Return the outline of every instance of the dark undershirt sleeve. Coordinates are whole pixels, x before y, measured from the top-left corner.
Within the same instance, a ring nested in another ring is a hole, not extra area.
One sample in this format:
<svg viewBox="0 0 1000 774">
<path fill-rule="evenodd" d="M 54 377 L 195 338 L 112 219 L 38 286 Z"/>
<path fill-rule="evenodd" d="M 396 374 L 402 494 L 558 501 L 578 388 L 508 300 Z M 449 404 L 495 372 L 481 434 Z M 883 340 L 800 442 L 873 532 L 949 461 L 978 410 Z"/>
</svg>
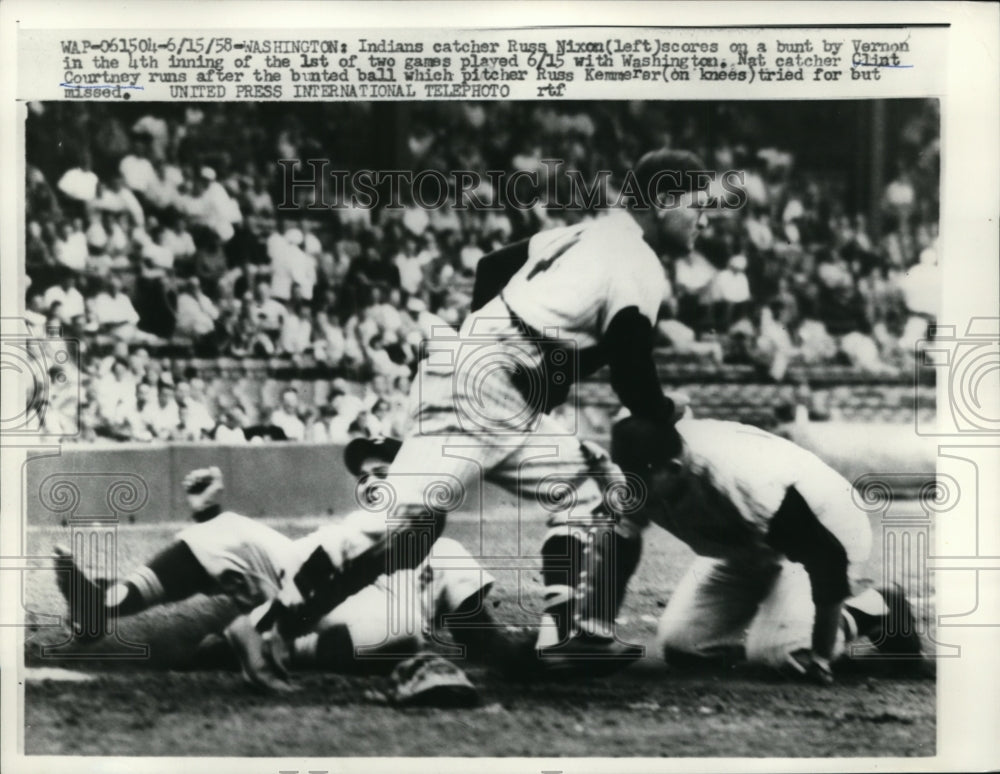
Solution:
<svg viewBox="0 0 1000 774">
<path fill-rule="evenodd" d="M 488 254 L 479 260 L 476 267 L 471 311 L 475 312 L 499 294 L 508 282 L 527 261 L 529 239 L 523 239 Z"/>
<path fill-rule="evenodd" d="M 610 370 L 611 385 L 626 408 L 635 416 L 668 423 L 673 422 L 674 404 L 663 393 L 653 357 L 653 327 L 634 305 L 618 311 L 608 326 L 602 344 Z"/>
<path fill-rule="evenodd" d="M 842 601 L 851 595 L 848 574 L 848 559 L 843 545 L 818 519 L 794 485 L 788 488 L 785 498 L 771 521 L 767 538 L 768 544 L 791 560 L 802 564 L 809 575 L 812 587 L 812 597 L 815 604 L 828 604 Z"/>
</svg>

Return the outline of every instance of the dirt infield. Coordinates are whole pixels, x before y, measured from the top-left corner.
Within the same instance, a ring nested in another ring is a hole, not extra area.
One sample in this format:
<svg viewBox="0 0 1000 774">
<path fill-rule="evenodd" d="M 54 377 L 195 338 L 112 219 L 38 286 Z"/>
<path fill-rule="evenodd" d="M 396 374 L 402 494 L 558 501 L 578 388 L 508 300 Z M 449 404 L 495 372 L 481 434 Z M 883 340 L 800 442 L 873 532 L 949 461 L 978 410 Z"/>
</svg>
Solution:
<svg viewBox="0 0 1000 774">
<path fill-rule="evenodd" d="M 66 667 L 94 677 L 85 683 L 27 679 L 25 689 L 25 752 L 31 754 L 274 756 L 846 756 L 929 756 L 935 753 L 936 720 L 934 680 L 841 671 L 833 688 L 794 685 L 744 667 L 697 672 L 668 667 L 653 654 L 616 676 L 581 682 L 512 683 L 473 667 L 467 671 L 482 692 L 482 706 L 472 710 L 394 709 L 383 703 L 388 678 L 309 672 L 296 677 L 301 690 L 290 697 L 261 696 L 248 690 L 234 672 L 198 670 L 191 662 L 194 646 L 207 629 L 221 625 L 234 612 L 227 604 L 200 599 L 122 621 L 122 638 L 151 646 L 149 660 L 41 659 L 39 646 L 65 641 L 68 630 L 44 617 L 65 612 L 51 571 L 26 572 L 25 604 L 37 627 L 27 635 L 25 657 L 28 667 Z M 623 633 L 648 643 L 671 591 L 692 556 L 686 548 L 660 530 L 651 530 L 623 614 Z M 489 546 L 489 556 L 516 556 L 519 545 L 533 552 L 543 528 L 540 524 L 494 523 L 483 529 L 469 522 L 449 524 L 448 534 L 473 549 Z M 498 571 L 493 598 L 499 620 L 525 623 L 535 620 L 540 600 L 537 570 Z M 139 564 L 172 537 L 173 529 L 123 526 L 119 533 L 119 568 L 122 573 Z M 47 528 L 29 531 L 29 552 L 40 554 L 67 538 L 66 529 Z M 868 575 L 882 583 L 881 528 L 874 524 L 875 539 Z M 308 527 L 291 521 L 285 531 L 298 536 Z M 100 647 L 79 655 L 100 654 Z"/>
</svg>

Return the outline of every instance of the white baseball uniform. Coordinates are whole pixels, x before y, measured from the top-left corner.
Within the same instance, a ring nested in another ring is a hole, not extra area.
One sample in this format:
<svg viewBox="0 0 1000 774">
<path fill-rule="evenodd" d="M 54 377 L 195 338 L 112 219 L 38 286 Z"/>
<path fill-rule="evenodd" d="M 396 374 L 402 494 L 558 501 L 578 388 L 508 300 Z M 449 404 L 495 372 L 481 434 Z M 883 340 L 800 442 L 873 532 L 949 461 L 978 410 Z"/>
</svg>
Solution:
<svg viewBox="0 0 1000 774">
<path fill-rule="evenodd" d="M 356 647 L 380 650 L 405 647 L 433 635 L 434 624 L 475 594 L 488 591 L 494 580 L 457 541 L 441 538 L 418 568 L 383 576 L 330 612 L 317 627 L 317 632 L 338 625 L 347 628 Z M 242 610 L 247 611 L 276 596 L 293 554 L 293 541 L 265 524 L 232 512 L 224 512 L 210 520 L 187 527 L 177 535 L 177 540 L 184 542 L 208 574 Z"/>
<path fill-rule="evenodd" d="M 707 656 L 732 648 L 744 647 L 749 661 L 779 667 L 790 652 L 810 647 L 814 615 L 811 581 L 803 565 L 792 561 L 770 545 L 767 533 L 791 486 L 799 493 L 820 524 L 840 543 L 846 553 L 849 573 L 867 558 L 872 540 L 868 516 L 853 503 L 851 484 L 815 455 L 778 436 L 735 422 L 687 419 L 676 424 L 684 445 L 683 485 L 680 494 L 650 513 L 651 519 L 684 541 L 699 555 L 677 587 L 659 623 L 657 643 L 661 653 L 671 650 Z"/>
<path fill-rule="evenodd" d="M 321 546 L 338 572 L 386 539 L 389 522 L 397 529 L 427 518 L 428 512 L 446 513 L 462 505 L 468 483 L 480 478 L 542 503 L 554 531 L 592 523 L 608 486 L 625 481 L 618 468 L 604 458 L 598 466 L 574 435 L 544 412 L 554 391 L 569 388 L 575 374 L 559 374 L 547 380 L 551 367 L 566 363 L 567 350 L 573 349 L 584 366 L 593 358 L 612 318 L 623 309 L 635 306 L 652 326 L 657 316 L 666 283 L 663 268 L 632 216 L 622 212 L 585 223 L 541 232 L 530 239 L 527 259 L 498 296 L 468 316 L 458 334 L 448 328 L 435 332 L 410 393 L 411 430 L 389 470 L 385 508 L 357 510 L 340 524 L 322 528 L 297 545 L 300 565 Z M 287 583 L 280 599 L 292 608 L 303 599 L 295 584 Z M 618 529 L 636 531 L 636 526 L 621 522 Z M 558 347 L 539 346 L 542 339 Z"/>
</svg>

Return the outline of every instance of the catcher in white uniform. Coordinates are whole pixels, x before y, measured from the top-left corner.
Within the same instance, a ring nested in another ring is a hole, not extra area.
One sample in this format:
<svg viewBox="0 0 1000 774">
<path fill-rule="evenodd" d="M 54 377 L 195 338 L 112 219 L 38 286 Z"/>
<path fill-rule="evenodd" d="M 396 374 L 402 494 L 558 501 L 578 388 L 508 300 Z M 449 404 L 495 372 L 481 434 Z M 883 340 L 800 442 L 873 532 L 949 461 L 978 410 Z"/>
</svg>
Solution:
<svg viewBox="0 0 1000 774">
<path fill-rule="evenodd" d="M 611 461 L 594 455 L 546 413 L 564 402 L 574 381 L 608 364 L 611 386 L 632 414 L 666 426 L 673 422 L 673 404 L 663 393 L 653 358 L 653 330 L 667 285 L 660 257 L 688 253 L 704 220 L 697 188 L 699 159 L 680 151 L 654 151 L 641 158 L 633 176 L 643 195 L 632 208 L 577 225 L 549 230 L 483 258 L 477 268 L 472 312 L 453 338 L 433 337 L 411 392 L 412 427 L 388 473 L 386 505 L 379 511 L 362 509 L 296 543 L 298 569 L 290 572 L 277 599 L 230 627 L 230 639 L 240 644 L 244 671 L 265 686 L 284 673 L 280 663 L 291 641 L 331 609 L 382 574 L 419 563 L 445 525 L 446 515 L 463 501 L 466 485 L 480 476 L 548 507 L 550 531 L 541 548 L 546 612 L 557 623 L 557 644 L 538 650 L 543 661 L 554 668 L 592 671 L 626 663 L 642 655 L 645 649 L 618 641 L 613 624 L 624 589 L 638 562 L 642 529 L 617 508 L 615 498 L 628 483 Z M 650 205 L 659 189 L 669 189 L 673 200 Z"/>
<path fill-rule="evenodd" d="M 646 487 L 645 515 L 689 545 L 698 555 L 673 594 L 658 626 L 657 645 L 660 653 L 720 658 L 741 651 L 750 662 L 771 667 L 827 685 L 834 679 L 830 663 L 845 653 L 845 644 L 864 636 L 883 653 L 920 660 L 921 651 L 911 610 L 900 589 L 868 589 L 853 597 L 854 571 L 867 559 L 872 541 L 868 515 L 854 503 L 851 484 L 812 453 L 763 430 L 735 422 L 684 419 L 668 430 L 633 417 L 618 422 L 613 430 L 612 456 L 623 469 L 641 477 Z"/>
<path fill-rule="evenodd" d="M 178 533 L 174 542 L 122 580 L 88 579 L 65 548 L 56 546 L 58 585 L 68 603 L 78 641 L 83 630 L 106 632 L 108 619 L 130 616 L 157 605 L 184 600 L 196 594 L 226 594 L 243 613 L 274 597 L 293 555 L 293 540 L 256 520 L 222 509 L 219 502 L 223 489 L 222 471 L 215 467 L 191 471 L 183 481 L 195 524 Z M 454 640 L 469 657 L 486 659 L 487 636 L 496 632 L 483 617 L 482 601 L 494 581 L 457 541 L 442 538 L 419 567 L 380 578 L 324 616 L 313 632 L 305 633 L 293 643 L 292 663 L 336 669 L 362 665 L 365 660 L 398 660 L 417 654 L 431 640 L 439 640 L 448 621 L 462 619 L 458 626 L 447 626 Z M 363 479 L 377 478 L 395 449 L 386 450 L 378 443 L 361 438 L 344 450 L 349 469 Z M 79 625 L 84 616 L 101 625 L 83 627 Z M 215 647 L 212 661 L 220 657 Z"/>
</svg>

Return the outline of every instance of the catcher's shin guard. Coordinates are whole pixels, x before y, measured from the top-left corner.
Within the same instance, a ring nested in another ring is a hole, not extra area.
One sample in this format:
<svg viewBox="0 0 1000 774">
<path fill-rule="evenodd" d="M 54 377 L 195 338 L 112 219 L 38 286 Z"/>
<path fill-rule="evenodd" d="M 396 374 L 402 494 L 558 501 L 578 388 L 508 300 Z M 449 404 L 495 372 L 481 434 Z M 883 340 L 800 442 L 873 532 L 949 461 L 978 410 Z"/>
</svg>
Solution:
<svg viewBox="0 0 1000 774">
<path fill-rule="evenodd" d="M 258 631 L 265 631 L 277 624 L 280 635 L 290 640 L 311 630 L 324 615 L 372 583 L 382 574 L 390 575 L 399 570 L 416 568 L 429 553 L 443 525 L 445 516 L 443 512 L 422 509 L 418 515 L 405 518 L 405 526 L 389 526 L 384 534 L 369 547 L 355 557 L 345 560 L 339 569 L 333 562 L 323 545 L 317 547 L 292 578 L 302 601 L 292 605 L 284 605 L 279 597 L 257 624 Z"/>
<path fill-rule="evenodd" d="M 542 549 L 546 613 L 555 620 L 559 643 L 580 632 L 605 638 L 615 638 L 615 620 L 623 600 L 627 584 L 637 566 L 641 552 L 641 535 L 623 535 L 611 526 L 593 526 L 585 528 L 571 528 L 550 534 Z"/>
</svg>

